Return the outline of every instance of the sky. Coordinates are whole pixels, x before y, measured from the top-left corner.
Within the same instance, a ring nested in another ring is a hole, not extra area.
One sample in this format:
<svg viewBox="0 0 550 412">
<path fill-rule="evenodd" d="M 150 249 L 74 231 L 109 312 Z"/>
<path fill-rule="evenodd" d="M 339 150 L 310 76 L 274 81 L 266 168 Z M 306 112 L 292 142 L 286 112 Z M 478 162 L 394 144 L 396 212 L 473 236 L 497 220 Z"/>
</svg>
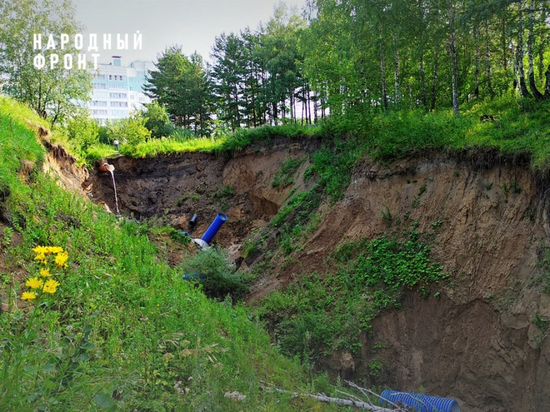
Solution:
<svg viewBox="0 0 550 412">
<path fill-rule="evenodd" d="M 124 66 L 135 60 L 155 60 L 169 46 L 180 45 L 184 54 L 189 55 L 196 51 L 207 61 L 211 61 L 210 54 L 215 38 L 224 32 L 228 34 L 232 32 L 237 33 L 247 27 L 254 29 L 262 22 L 267 22 L 273 14 L 274 7 L 279 4 L 280 0 L 106 0 L 72 0 L 76 8 L 76 18 L 84 27 L 83 33 L 85 40 L 90 33 L 98 33 L 99 63 L 109 63 L 112 55 L 121 55 Z M 120 34 L 129 34 L 129 50 L 116 50 L 116 35 Z M 142 35 L 143 50 L 133 50 L 133 34 L 139 31 Z M 299 13 L 307 0 L 284 0 L 285 4 L 290 7 L 296 6 Z M 112 34 L 112 50 L 103 50 L 103 34 Z"/>
</svg>

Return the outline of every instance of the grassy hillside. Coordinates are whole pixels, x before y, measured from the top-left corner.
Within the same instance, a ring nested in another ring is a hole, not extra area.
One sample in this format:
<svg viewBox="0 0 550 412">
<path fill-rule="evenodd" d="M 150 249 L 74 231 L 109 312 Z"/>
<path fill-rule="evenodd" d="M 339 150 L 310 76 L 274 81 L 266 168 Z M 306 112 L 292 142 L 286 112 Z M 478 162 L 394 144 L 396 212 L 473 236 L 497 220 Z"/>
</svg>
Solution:
<svg viewBox="0 0 550 412">
<path fill-rule="evenodd" d="M 0 287 L 3 311 L 0 315 L 0 409 L 19 411 L 70 411 L 125 410 L 156 411 L 213 410 L 236 411 L 318 410 L 322 407 L 301 399 L 260 389 L 263 382 L 292 390 L 304 386 L 311 391 L 331 391 L 324 378 L 309 383 L 299 364 L 279 355 L 260 326 L 239 305 L 209 300 L 196 286 L 182 280 L 182 270 L 170 267 L 150 240 L 152 229 L 129 220 L 120 220 L 78 197 L 60 189 L 56 182 L 38 171 L 43 151 L 28 123 L 40 124 L 40 120 L 26 109 L 4 98 L 0 98 L 0 191 L 1 220 L 0 227 Z M 235 391 L 247 397 L 241 400 L 224 395 Z M 24 162 L 29 173 L 20 173 Z M 59 247 L 43 250 L 37 246 Z"/>
</svg>

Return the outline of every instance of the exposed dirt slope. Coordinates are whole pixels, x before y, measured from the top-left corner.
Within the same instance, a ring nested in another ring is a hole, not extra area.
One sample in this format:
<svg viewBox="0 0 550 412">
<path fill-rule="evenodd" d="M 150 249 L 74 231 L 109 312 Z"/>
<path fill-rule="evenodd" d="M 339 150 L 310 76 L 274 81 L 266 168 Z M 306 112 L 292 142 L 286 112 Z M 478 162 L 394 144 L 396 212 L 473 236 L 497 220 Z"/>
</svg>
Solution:
<svg viewBox="0 0 550 412">
<path fill-rule="evenodd" d="M 272 186 L 273 179 L 283 162 L 289 158 L 305 159 L 297 173 L 302 174 L 309 164 L 307 155 L 320 145 L 317 141 L 310 141 L 306 144 L 293 143 L 289 144 L 288 140 L 275 141 L 268 147 L 258 145 L 242 153 L 237 153 L 231 157 L 197 153 L 193 153 L 153 159 L 130 159 L 122 157 L 107 160 L 114 168 L 121 213 L 141 218 L 159 218 L 179 229 L 190 232 L 191 236 L 200 238 L 218 213 L 223 212 L 227 214 L 228 220 L 219 231 L 214 240 L 230 250 L 235 258 L 239 256 L 239 247 L 254 229 L 265 225 L 278 211 L 293 189 L 302 190 L 297 185 L 276 188 Z M 104 202 L 110 210 L 115 211 L 114 191 L 110 173 L 96 172 L 84 184 L 85 189 L 95 201 Z M 196 228 L 187 225 L 194 213 L 198 216 Z"/>
<path fill-rule="evenodd" d="M 383 375 L 376 382 L 411 391 L 424 387 L 427 392 L 458 398 L 466 411 L 541 411 L 550 409 L 550 347 L 548 335 L 532 322 L 536 314 L 546 319 L 550 318 L 550 298 L 536 287 L 542 273 L 539 264 L 548 240 L 548 205 L 544 202 L 531 172 L 524 165 L 500 164 L 494 158 L 491 166 L 436 157 L 405 162 L 386 168 L 367 162 L 359 167 L 343 200 L 328 211 L 294 266 L 287 268 L 272 284 L 291 279 L 294 275 L 323 269 L 323 257 L 343 239 L 362 237 L 371 238 L 400 231 L 413 223 L 422 232 L 433 233 L 432 254 L 452 275 L 452 285 L 438 298 L 421 299 L 418 294 L 410 293 L 400 312 L 386 312 L 374 322 L 376 342 L 386 347 L 375 355 L 384 359 Z M 363 336 L 363 348 L 354 361 L 354 376 L 368 376 L 367 365 L 372 357 L 372 341 Z M 325 361 L 331 370 L 341 369 L 343 354 Z M 388 228 L 388 210 L 393 218 L 392 228 Z"/>
<path fill-rule="evenodd" d="M 326 203 L 321 206 L 322 216 L 320 225 L 290 262 L 273 261 L 275 268 L 260 279 L 253 298 L 257 298 L 315 270 L 326 271 L 323 260 L 342 240 L 401 233 L 413 224 L 419 231 L 432 234 L 432 254 L 452 275 L 453 283 L 436 298 L 422 299 L 415 293 L 408 293 L 401 312 L 386 312 L 374 321 L 375 341 L 384 343 L 385 349 L 377 353 L 385 362 L 380 378 L 374 383 L 402 390 L 416 391 L 423 387 L 427 393 L 457 398 L 465 411 L 550 411 L 550 346 L 548 335 L 532 322 L 535 317 L 550 319 L 550 297 L 541 291 L 540 280 L 544 269 L 540 266 L 550 234 L 546 188 L 530 171 L 524 158 L 510 159 L 486 152 L 449 158 L 437 155 L 416 158 L 386 167 L 367 161 L 357 166 L 343 200 L 332 207 Z M 244 240 L 273 217 L 288 197 L 293 187 L 272 188 L 273 177 L 288 156 L 304 158 L 319 146 L 318 142 L 289 145 L 283 140 L 268 148 L 259 146 L 230 158 L 199 154 L 135 160 L 122 157 L 108 160 L 114 165 L 122 212 L 140 217 L 160 217 L 183 230 L 188 230 L 187 221 L 196 212 L 200 217 L 193 236 L 200 237 L 218 211 L 225 210 L 230 219 L 215 238 L 237 258 Z M 368 378 L 366 366 L 370 360 L 373 342 L 363 335 L 363 347 L 359 356 L 341 352 L 323 360 L 323 365 L 336 375 L 344 369 L 348 378 Z M 84 184 L 84 188 L 97 201 L 102 201 L 114 210 L 114 196 L 110 175 L 95 172 Z M 303 174 L 309 163 L 305 161 L 294 176 L 299 190 L 304 189 Z"/>
</svg>

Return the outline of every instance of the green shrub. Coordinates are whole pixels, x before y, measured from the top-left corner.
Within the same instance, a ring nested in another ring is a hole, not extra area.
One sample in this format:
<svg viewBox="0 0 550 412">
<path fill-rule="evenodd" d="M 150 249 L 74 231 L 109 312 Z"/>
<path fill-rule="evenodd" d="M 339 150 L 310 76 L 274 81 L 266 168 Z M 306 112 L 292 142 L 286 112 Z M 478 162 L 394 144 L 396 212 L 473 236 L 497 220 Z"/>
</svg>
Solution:
<svg viewBox="0 0 550 412">
<path fill-rule="evenodd" d="M 99 135 L 99 131 L 100 129 L 98 125 L 89 115 L 85 110 L 77 111 L 77 115 L 69 118 L 64 127 L 64 131 L 70 144 L 81 157 L 85 157 L 85 154 L 89 147 L 98 144 L 100 140 Z"/>
<path fill-rule="evenodd" d="M 126 143 L 134 146 L 145 141 L 151 137 L 151 131 L 145 127 L 146 119 L 137 117 L 130 117 L 128 118 L 118 119 L 113 121 L 109 121 L 106 126 L 108 143 L 112 144 L 116 138 L 118 139 L 121 145 Z"/>
<path fill-rule="evenodd" d="M 151 137 L 158 138 L 171 136 L 174 131 L 174 128 L 170 120 L 165 107 L 161 105 L 155 100 L 151 103 L 146 105 L 146 112 L 142 113 L 142 117 L 146 120 L 144 125 L 151 133 Z"/>
<path fill-rule="evenodd" d="M 229 295 L 235 300 L 242 299 L 246 294 L 248 290 L 248 286 L 246 280 L 242 274 L 236 271 L 234 265 L 230 264 L 226 253 L 222 248 L 212 247 L 205 250 L 200 251 L 191 257 L 184 260 L 181 265 L 182 270 L 193 279 L 198 279 L 203 286 L 204 292 L 209 296 L 215 298 L 222 299 Z"/>
</svg>

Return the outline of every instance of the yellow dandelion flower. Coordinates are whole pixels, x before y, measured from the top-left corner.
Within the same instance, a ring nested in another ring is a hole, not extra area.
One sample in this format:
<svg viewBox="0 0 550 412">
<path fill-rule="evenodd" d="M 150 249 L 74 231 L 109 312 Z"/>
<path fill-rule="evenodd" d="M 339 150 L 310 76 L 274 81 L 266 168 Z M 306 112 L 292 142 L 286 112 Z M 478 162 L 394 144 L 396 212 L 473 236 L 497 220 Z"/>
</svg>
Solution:
<svg viewBox="0 0 550 412">
<path fill-rule="evenodd" d="M 21 297 L 22 300 L 29 300 L 29 301 L 34 299 L 37 297 L 35 292 L 29 291 L 25 292 L 24 291 Z"/>
<path fill-rule="evenodd" d="M 44 268 L 46 269 L 41 269 L 40 271 L 40 275 L 43 277 L 50 277 L 52 276 L 48 268 Z"/>
<path fill-rule="evenodd" d="M 61 284 L 53 279 L 50 279 L 45 282 L 43 289 L 44 292 L 52 294 L 56 292 L 57 288 L 57 287 Z"/>
<path fill-rule="evenodd" d="M 29 278 L 26 282 L 26 286 L 30 287 L 32 289 L 40 289 L 43 285 L 44 284 L 43 280 L 42 280 L 37 277 L 32 277 L 34 278 Z"/>
<path fill-rule="evenodd" d="M 55 246 L 46 247 L 48 248 L 49 253 L 54 254 L 62 253 L 63 252 L 63 248 Z"/>
<path fill-rule="evenodd" d="M 68 253 L 66 252 L 61 252 L 57 254 L 55 258 L 55 263 L 56 263 L 58 267 L 67 267 L 66 263 L 68 259 Z"/>
<path fill-rule="evenodd" d="M 38 246 L 32 249 L 37 255 L 43 255 L 47 253 L 47 247 L 42 246 Z"/>
<path fill-rule="evenodd" d="M 44 253 L 39 253 L 41 254 L 37 254 L 37 255 L 34 259 L 34 260 L 38 260 L 42 262 L 43 263 L 45 263 L 46 257 Z"/>
</svg>

